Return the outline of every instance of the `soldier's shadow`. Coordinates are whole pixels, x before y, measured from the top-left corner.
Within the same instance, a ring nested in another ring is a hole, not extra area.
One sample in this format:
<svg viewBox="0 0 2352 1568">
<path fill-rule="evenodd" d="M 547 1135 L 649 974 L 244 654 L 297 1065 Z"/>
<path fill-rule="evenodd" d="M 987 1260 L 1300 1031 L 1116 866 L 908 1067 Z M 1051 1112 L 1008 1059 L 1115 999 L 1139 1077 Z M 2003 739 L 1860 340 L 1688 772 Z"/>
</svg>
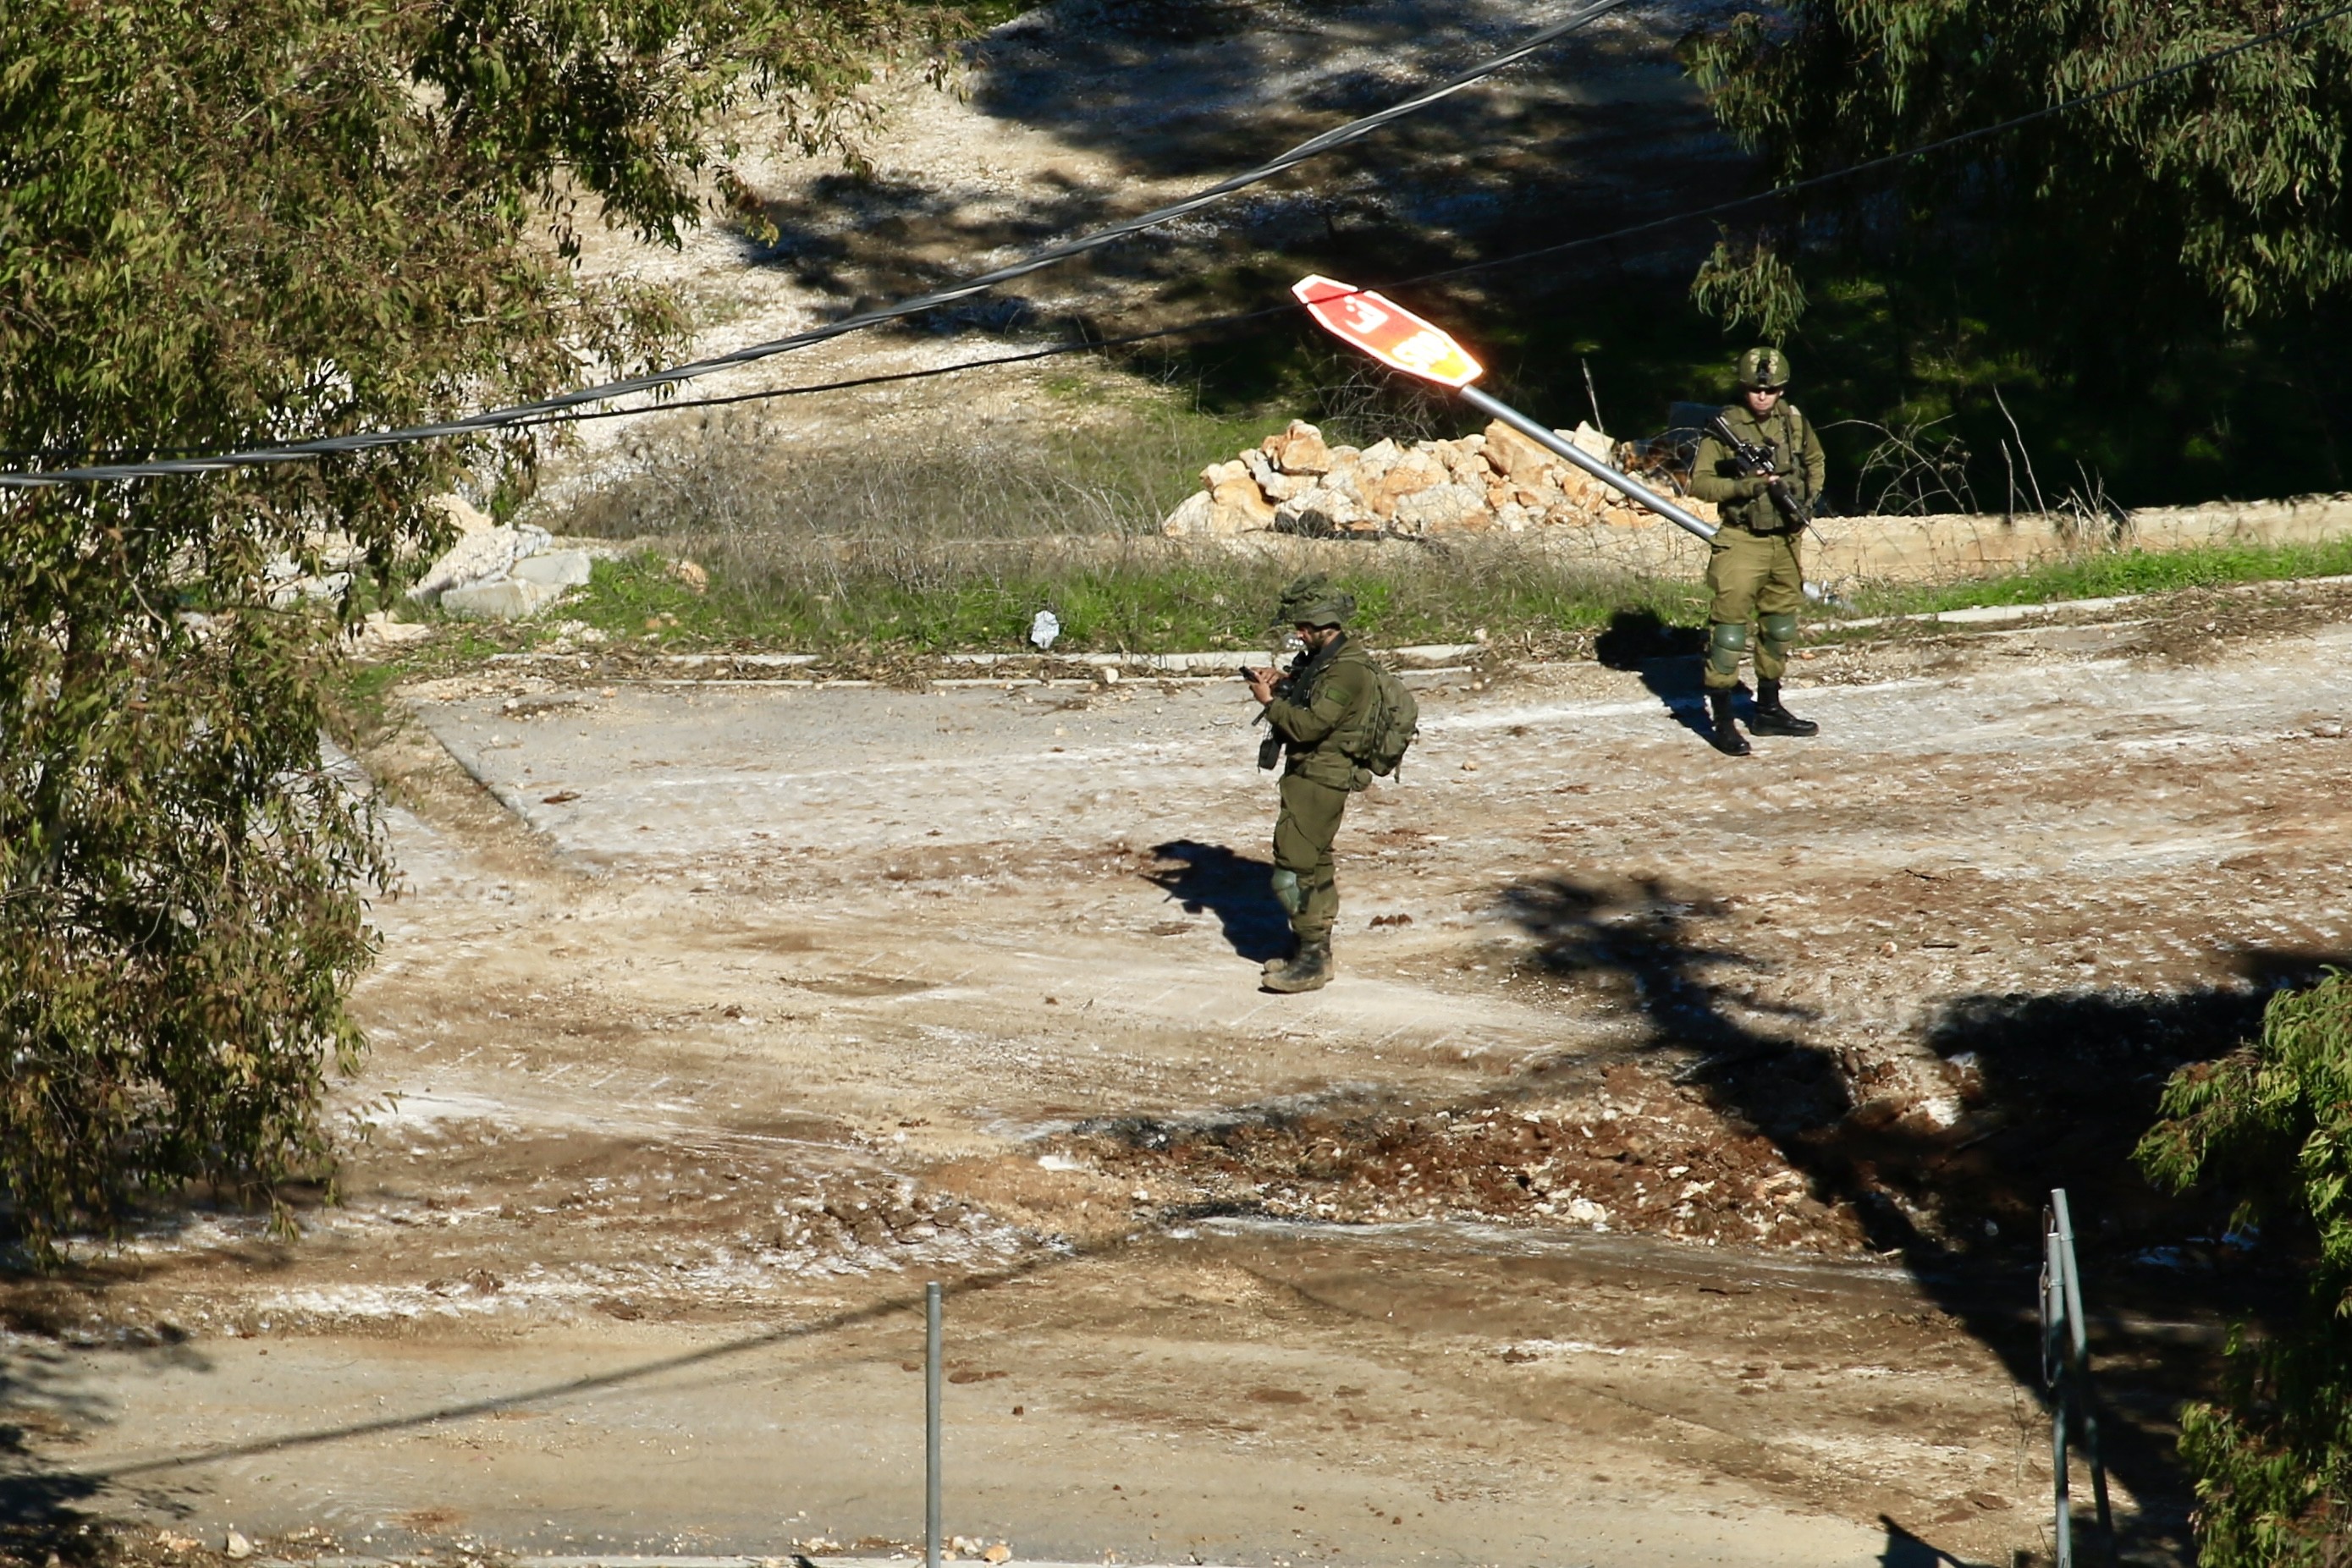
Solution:
<svg viewBox="0 0 2352 1568">
<path fill-rule="evenodd" d="M 1153 847 L 1163 865 L 1147 874 L 1150 881 L 1165 890 L 1188 914 L 1213 913 L 1220 922 L 1224 936 L 1239 956 L 1257 962 L 1287 954 L 1290 945 L 1288 920 L 1270 889 L 1271 862 L 1237 854 L 1227 847 L 1181 839 Z"/>
<path fill-rule="evenodd" d="M 1635 673 L 1677 722 L 1701 737 L 1712 737 L 1702 678 L 1707 635 L 1703 628 L 1669 625 L 1650 610 L 1621 610 L 1612 614 L 1610 623 L 1595 639 L 1595 658 L 1607 668 Z"/>
</svg>

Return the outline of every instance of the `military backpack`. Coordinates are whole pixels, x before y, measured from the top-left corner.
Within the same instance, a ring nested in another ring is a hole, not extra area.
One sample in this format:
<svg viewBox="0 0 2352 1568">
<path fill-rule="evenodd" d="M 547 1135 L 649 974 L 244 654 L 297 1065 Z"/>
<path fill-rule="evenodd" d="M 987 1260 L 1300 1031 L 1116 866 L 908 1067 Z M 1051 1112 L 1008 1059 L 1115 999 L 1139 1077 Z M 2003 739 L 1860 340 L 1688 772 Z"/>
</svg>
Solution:
<svg viewBox="0 0 2352 1568">
<path fill-rule="evenodd" d="M 1377 777 L 1393 777 L 1417 736 L 1418 709 L 1416 701 L 1399 675 L 1374 660 L 1371 711 L 1364 729 L 1360 751 L 1351 759 Z"/>
</svg>

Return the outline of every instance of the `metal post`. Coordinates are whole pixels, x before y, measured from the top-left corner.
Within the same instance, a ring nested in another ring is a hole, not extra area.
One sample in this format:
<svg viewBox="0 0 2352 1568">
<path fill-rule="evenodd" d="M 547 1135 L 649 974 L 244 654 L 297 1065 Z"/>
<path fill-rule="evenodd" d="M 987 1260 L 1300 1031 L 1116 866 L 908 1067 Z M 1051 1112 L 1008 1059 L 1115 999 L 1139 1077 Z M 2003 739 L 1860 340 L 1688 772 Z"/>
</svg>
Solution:
<svg viewBox="0 0 2352 1568">
<path fill-rule="evenodd" d="M 941 1285 L 930 1281 L 926 1288 L 926 1568 L 939 1568 L 941 1561 L 941 1428 L 942 1375 Z"/>
<path fill-rule="evenodd" d="M 2040 1287 L 2043 1340 L 2043 1372 L 2045 1385 L 2053 1391 L 2052 1443 L 2053 1475 L 2053 1568 L 2072 1568 L 2071 1505 L 2069 1491 L 2067 1429 L 2066 1301 L 2058 1234 L 2054 1221 L 2046 1224 L 2043 1268 Z"/>
<path fill-rule="evenodd" d="M 1469 404 L 1523 434 L 1625 497 L 1704 540 L 1712 541 L 1719 531 L 1717 525 L 1709 524 L 1564 439 L 1537 421 L 1473 386 L 1459 387 L 1458 395 Z M 1817 603 L 1837 602 L 1828 591 L 1810 581 L 1802 585 L 1806 597 Z"/>
<path fill-rule="evenodd" d="M 1594 478 L 1704 540 L 1712 540 L 1719 530 L 1582 450 L 1537 421 L 1497 400 L 1475 386 L 1464 386 L 1458 393 L 1466 402 L 1514 429 L 1591 475 Z"/>
<path fill-rule="evenodd" d="M 2112 1512 L 2089 1375 L 2086 1324 L 2067 1194 L 2062 1187 L 2051 1193 L 2052 1212 L 2068 1331 L 2066 1393 L 2091 1469 L 2097 1518 L 2111 1563 L 2116 1557 Z"/>
</svg>

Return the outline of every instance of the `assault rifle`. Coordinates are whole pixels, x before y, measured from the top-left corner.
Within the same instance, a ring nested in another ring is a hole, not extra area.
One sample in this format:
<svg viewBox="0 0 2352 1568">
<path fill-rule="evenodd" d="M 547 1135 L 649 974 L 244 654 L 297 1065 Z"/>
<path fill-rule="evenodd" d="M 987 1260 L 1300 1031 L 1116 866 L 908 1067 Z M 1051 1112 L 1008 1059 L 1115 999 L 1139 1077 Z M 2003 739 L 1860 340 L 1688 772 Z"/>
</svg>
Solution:
<svg viewBox="0 0 2352 1568">
<path fill-rule="evenodd" d="M 1743 476 L 1765 478 L 1765 492 L 1790 531 L 1809 527 L 1811 520 L 1808 507 L 1790 492 L 1769 446 L 1746 443 L 1737 436 L 1720 412 L 1710 418 L 1705 431 L 1725 445 L 1734 465 Z"/>
<path fill-rule="evenodd" d="M 1284 742 L 1279 734 L 1270 733 L 1260 739 L 1256 766 L 1262 770 L 1272 770 L 1281 764 Z M 1276 698 L 1287 698 L 1293 691 L 1297 664 L 1306 657 L 1302 654 L 1289 672 L 1279 674 L 1272 686 Z M 1253 726 L 1268 722 L 1266 713 L 1262 709 L 1252 721 Z M 1236 673 L 1246 680 L 1252 672 L 1246 665 L 1237 667 Z"/>
</svg>

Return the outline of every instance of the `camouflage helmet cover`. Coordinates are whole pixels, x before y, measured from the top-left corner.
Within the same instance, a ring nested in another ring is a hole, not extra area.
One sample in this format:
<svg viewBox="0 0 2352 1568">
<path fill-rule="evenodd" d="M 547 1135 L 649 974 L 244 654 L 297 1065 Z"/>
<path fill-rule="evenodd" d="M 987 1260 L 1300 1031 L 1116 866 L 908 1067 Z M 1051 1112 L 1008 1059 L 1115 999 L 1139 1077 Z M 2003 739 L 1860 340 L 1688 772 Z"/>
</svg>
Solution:
<svg viewBox="0 0 2352 1568">
<path fill-rule="evenodd" d="M 1297 578 L 1284 589 L 1272 622 L 1278 626 L 1309 625 L 1318 627 L 1339 626 L 1353 613 L 1357 604 L 1352 595 L 1335 587 L 1326 573 L 1310 573 Z"/>
<path fill-rule="evenodd" d="M 1778 390 L 1785 387 L 1790 380 L 1790 367 L 1785 351 L 1774 346 L 1759 346 L 1744 350 L 1738 362 L 1738 381 L 1741 390 Z"/>
</svg>

